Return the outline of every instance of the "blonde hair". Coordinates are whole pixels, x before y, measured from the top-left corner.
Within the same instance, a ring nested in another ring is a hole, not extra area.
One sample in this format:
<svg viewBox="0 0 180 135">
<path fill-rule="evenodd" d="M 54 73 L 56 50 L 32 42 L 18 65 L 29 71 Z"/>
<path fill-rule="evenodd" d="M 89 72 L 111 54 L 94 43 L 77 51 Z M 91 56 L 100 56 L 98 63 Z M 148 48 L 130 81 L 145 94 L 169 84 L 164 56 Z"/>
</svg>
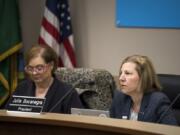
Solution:
<svg viewBox="0 0 180 135">
<path fill-rule="evenodd" d="M 128 57 L 124 59 L 120 67 L 121 70 L 123 64 L 129 62 L 135 63 L 136 65 L 136 71 L 137 71 L 140 78 L 139 89 L 143 91 L 144 93 L 154 90 L 161 90 L 161 86 L 160 84 L 157 76 L 153 65 L 151 61 L 147 56 L 137 55 L 131 55 L 133 56 L 128 56 Z"/>
</svg>

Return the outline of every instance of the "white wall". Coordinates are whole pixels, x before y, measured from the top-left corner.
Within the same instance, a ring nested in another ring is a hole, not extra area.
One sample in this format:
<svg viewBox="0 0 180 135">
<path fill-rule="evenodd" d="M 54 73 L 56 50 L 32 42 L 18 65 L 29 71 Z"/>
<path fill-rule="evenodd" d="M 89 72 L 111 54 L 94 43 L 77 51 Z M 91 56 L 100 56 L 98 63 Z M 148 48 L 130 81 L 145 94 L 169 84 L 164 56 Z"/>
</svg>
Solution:
<svg viewBox="0 0 180 135">
<path fill-rule="evenodd" d="M 106 69 L 114 75 L 118 75 L 119 66 L 121 62 L 126 56 L 134 54 L 141 54 L 149 56 L 152 60 L 158 73 L 163 73 L 180 74 L 180 52 L 180 30 L 174 29 L 159 29 L 117 28 L 115 25 L 115 0 L 70 0 L 71 12 L 74 34 L 75 41 L 76 47 L 76 52 L 78 64 L 79 67 L 101 68 Z M 22 21 L 23 41 L 26 49 L 30 47 L 34 43 L 36 43 L 38 38 L 42 15 L 44 10 L 43 8 L 45 0 L 20 0 L 20 8 Z"/>
</svg>

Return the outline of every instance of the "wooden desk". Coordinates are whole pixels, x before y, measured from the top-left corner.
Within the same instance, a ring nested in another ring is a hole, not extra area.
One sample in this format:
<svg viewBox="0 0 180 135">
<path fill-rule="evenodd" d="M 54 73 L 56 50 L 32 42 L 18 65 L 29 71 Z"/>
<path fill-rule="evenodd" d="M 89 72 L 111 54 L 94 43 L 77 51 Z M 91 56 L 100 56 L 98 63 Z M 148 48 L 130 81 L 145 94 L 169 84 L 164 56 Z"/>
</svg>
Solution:
<svg viewBox="0 0 180 135">
<path fill-rule="evenodd" d="M 126 120 L 115 119 L 98 117 L 88 116 L 82 116 L 63 114 L 48 113 L 40 114 L 26 113 L 8 112 L 4 111 L 6 110 L 1 110 L 0 113 L 0 131 L 1 135 L 41 135 L 39 134 L 48 135 L 115 135 L 119 134 L 124 135 L 163 135 L 179 135 L 180 133 L 180 127 L 172 126 L 157 124 L 142 122 Z"/>
</svg>

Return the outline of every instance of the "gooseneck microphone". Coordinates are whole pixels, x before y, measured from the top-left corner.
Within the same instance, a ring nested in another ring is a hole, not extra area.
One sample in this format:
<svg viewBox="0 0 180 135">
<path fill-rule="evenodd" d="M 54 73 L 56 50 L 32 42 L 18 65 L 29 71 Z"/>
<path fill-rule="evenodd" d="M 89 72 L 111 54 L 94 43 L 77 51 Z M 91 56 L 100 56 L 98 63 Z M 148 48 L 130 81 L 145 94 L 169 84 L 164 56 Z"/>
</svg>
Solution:
<svg viewBox="0 0 180 135">
<path fill-rule="evenodd" d="M 57 106 L 63 102 L 63 100 L 70 96 L 73 92 L 75 88 L 77 85 L 82 83 L 83 84 L 93 85 L 95 82 L 92 80 L 85 80 L 81 79 L 79 80 L 75 83 L 73 85 L 70 90 L 67 90 L 69 91 L 64 94 L 66 95 L 62 95 L 64 96 L 58 100 L 58 102 L 47 112 L 52 112 Z"/>
<path fill-rule="evenodd" d="M 180 92 L 171 103 L 169 106 L 162 115 L 157 122 L 158 123 L 162 122 L 161 121 L 165 116 L 170 109 L 175 103 L 179 98 L 180 96 Z"/>
</svg>

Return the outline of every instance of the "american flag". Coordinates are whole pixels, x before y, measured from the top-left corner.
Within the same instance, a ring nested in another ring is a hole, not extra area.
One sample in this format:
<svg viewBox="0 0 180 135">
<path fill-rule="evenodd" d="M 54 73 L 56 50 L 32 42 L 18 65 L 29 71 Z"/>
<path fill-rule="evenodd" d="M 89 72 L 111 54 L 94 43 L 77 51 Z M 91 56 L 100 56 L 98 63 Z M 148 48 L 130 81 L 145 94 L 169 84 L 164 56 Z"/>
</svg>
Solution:
<svg viewBox="0 0 180 135">
<path fill-rule="evenodd" d="M 66 0 L 47 0 L 46 3 L 44 14 L 42 21 L 42 24 L 39 39 L 39 43 L 41 44 L 45 44 L 50 46 L 55 50 L 59 57 L 59 66 L 62 67 L 66 67 L 71 68 L 76 67 L 75 49 L 73 39 L 71 21 L 71 17 L 70 17 L 68 1 Z"/>
</svg>

